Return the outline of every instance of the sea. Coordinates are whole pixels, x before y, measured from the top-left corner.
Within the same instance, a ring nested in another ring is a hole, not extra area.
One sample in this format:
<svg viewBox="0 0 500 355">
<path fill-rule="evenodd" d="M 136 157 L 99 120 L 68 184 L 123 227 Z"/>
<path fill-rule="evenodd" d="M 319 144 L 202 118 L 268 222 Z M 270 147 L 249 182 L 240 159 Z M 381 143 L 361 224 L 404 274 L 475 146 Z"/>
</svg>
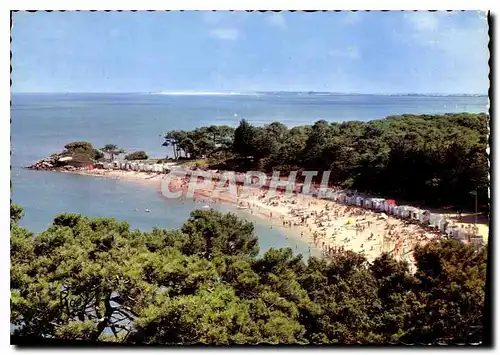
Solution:
<svg viewBox="0 0 500 355">
<path fill-rule="evenodd" d="M 243 118 L 255 125 L 262 125 L 276 121 L 292 126 L 311 124 L 319 120 L 338 122 L 354 120 L 365 121 L 383 118 L 390 115 L 409 114 L 435 114 L 461 112 L 488 112 L 488 96 L 365 95 L 349 94 L 276 92 L 256 93 L 172 93 L 157 93 L 98 94 L 94 93 L 70 94 L 28 94 L 12 93 L 11 98 L 11 163 L 12 201 L 22 206 L 26 212 L 20 224 L 36 233 L 44 231 L 51 223 L 56 215 L 63 212 L 74 212 L 89 216 L 106 216 L 129 222 L 132 229 L 150 230 L 154 227 L 172 229 L 181 227 L 193 210 L 203 206 L 193 201 L 166 200 L 157 189 L 136 182 L 61 173 L 29 170 L 25 167 L 53 153 L 62 151 L 65 144 L 74 141 L 90 141 L 97 149 L 109 143 L 116 144 L 128 151 L 145 150 L 152 158 L 162 158 L 170 153 L 162 146 L 164 133 L 171 130 L 189 130 L 200 126 L 219 125 L 237 126 Z M 267 221 L 227 205 L 212 205 L 214 209 L 238 214 L 242 218 L 254 223 L 261 253 L 271 248 L 289 247 L 306 258 L 319 252 L 286 230 L 272 225 Z"/>
</svg>

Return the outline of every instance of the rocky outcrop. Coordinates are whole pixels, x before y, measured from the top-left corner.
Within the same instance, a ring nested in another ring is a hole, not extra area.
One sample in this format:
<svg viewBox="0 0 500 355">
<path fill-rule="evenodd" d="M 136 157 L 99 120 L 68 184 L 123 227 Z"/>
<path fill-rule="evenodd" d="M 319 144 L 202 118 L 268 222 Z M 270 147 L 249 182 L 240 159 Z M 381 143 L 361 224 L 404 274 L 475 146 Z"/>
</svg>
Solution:
<svg viewBox="0 0 500 355">
<path fill-rule="evenodd" d="M 99 159 L 103 159 L 103 153 L 93 148 L 92 144 L 89 142 L 80 141 L 78 142 L 73 142 L 69 143 L 64 146 L 65 149 L 60 153 L 53 154 L 46 158 L 40 160 L 27 168 L 35 170 L 66 171 L 85 170 L 93 167 L 93 166 Z"/>
<path fill-rule="evenodd" d="M 74 171 L 80 169 L 72 165 L 73 161 L 73 157 L 62 154 L 54 154 L 46 158 L 40 160 L 32 165 L 26 167 L 29 169 L 38 170 L 63 171 Z"/>
</svg>

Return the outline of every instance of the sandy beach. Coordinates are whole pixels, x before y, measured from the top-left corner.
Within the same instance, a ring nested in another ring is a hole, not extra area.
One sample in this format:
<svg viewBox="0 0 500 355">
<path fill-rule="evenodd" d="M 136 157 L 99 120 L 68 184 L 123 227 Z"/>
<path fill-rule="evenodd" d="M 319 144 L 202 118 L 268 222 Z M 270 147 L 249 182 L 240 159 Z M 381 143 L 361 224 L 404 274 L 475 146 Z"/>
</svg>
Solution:
<svg viewBox="0 0 500 355">
<path fill-rule="evenodd" d="M 335 253 L 349 250 L 362 253 L 371 261 L 384 252 L 390 252 L 397 260 L 406 260 L 412 265 L 412 249 L 419 244 L 424 244 L 440 236 L 419 225 L 397 218 L 355 206 L 347 206 L 335 202 L 302 195 L 292 195 L 288 198 L 283 195 L 267 196 L 265 190 L 254 188 L 243 191 L 238 186 L 238 199 L 231 195 L 228 188 L 219 189 L 215 181 L 212 189 L 196 190 L 192 199 L 205 202 L 209 205 L 215 203 L 228 203 L 236 206 L 246 213 L 266 219 L 271 225 L 289 231 L 291 236 L 307 242 L 312 248 L 320 250 L 325 257 L 335 256 Z M 115 179 L 139 182 L 160 189 L 162 181 L 167 175 L 150 172 L 127 171 L 100 169 L 70 172 L 81 175 L 98 176 Z M 169 191 L 182 191 L 182 199 L 186 196 L 188 179 L 178 176 L 170 178 Z"/>
</svg>

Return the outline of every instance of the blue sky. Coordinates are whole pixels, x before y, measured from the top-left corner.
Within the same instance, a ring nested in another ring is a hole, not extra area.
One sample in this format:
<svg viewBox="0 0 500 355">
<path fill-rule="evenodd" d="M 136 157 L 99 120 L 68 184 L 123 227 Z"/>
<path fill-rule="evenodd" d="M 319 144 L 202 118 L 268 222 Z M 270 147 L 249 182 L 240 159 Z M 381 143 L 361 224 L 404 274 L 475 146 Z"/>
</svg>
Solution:
<svg viewBox="0 0 500 355">
<path fill-rule="evenodd" d="M 270 13 L 246 12 L 38 12 L 13 14 L 12 34 L 12 92 L 145 92 L 168 91 L 313 91 L 380 93 L 486 93 L 488 89 L 488 29 L 485 15 L 477 12 L 432 13 L 428 12 L 319 12 L 315 13 L 293 12 Z"/>
</svg>

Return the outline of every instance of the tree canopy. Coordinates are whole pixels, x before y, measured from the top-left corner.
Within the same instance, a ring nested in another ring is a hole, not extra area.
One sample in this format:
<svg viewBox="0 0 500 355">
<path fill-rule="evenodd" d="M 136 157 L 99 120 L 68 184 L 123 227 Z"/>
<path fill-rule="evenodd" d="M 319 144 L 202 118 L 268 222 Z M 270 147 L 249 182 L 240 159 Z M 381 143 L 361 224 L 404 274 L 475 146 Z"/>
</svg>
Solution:
<svg viewBox="0 0 500 355">
<path fill-rule="evenodd" d="M 226 158 L 225 166 L 217 160 L 216 168 L 239 169 L 260 169 L 268 172 L 279 170 L 285 175 L 291 170 L 331 171 L 330 182 L 343 187 L 404 200 L 408 202 L 418 202 L 439 207 L 451 205 L 470 210 L 475 209 L 475 197 L 470 193 L 477 190 L 479 208 L 488 209 L 489 169 L 487 152 L 489 117 L 485 114 L 460 113 L 440 115 L 411 115 L 391 116 L 384 119 L 366 122 L 352 121 L 340 123 L 321 120 L 312 125 L 289 128 L 278 121 L 258 128 L 243 119 L 236 129 L 232 130 L 225 126 L 202 127 L 190 132 L 170 132 L 165 144 L 173 144 L 178 152 L 183 151 L 186 157 L 216 156 Z M 224 137 L 216 150 L 217 138 L 211 139 L 212 131 L 215 137 Z M 244 164 L 233 163 L 238 157 L 243 160 Z"/>
<path fill-rule="evenodd" d="M 70 142 L 64 146 L 65 150 L 59 155 L 70 157 L 73 159 L 65 163 L 70 165 L 81 166 L 85 166 L 96 162 L 104 157 L 104 155 L 101 151 L 94 148 L 90 142 L 82 141 L 78 141 L 74 142 Z"/>
<path fill-rule="evenodd" d="M 145 151 L 136 151 L 131 153 L 130 153 L 125 156 L 125 160 L 130 160 L 128 161 L 135 160 L 147 160 L 148 158 L 148 156 Z"/>
<path fill-rule="evenodd" d="M 189 158 L 196 159 L 210 156 L 215 157 L 222 157 L 226 158 L 232 146 L 234 132 L 234 128 L 227 126 L 212 126 L 206 127 L 201 127 L 189 132 L 183 131 L 169 131 L 164 137 L 164 141 L 163 146 L 172 148 L 175 159 L 184 158 Z"/>
<path fill-rule="evenodd" d="M 238 219 L 235 215 L 209 211 L 193 211 L 189 220 L 178 230 L 153 229 L 149 232 L 130 230 L 129 224 L 109 218 L 90 218 L 70 213 L 59 214 L 45 232 L 36 235 L 17 225 L 23 209 L 11 206 L 11 322 L 17 335 L 130 343 L 188 344 L 192 343 L 233 344 L 277 343 L 281 344 L 334 343 L 346 344 L 402 342 L 409 343 L 467 343 L 483 341 L 483 327 L 486 268 L 486 248 L 477 248 L 452 241 L 437 241 L 415 250 L 417 272 L 411 275 L 406 265 L 385 254 L 370 264 L 363 256 L 352 252 L 340 254 L 331 261 L 312 257 L 306 263 L 289 249 L 271 249 L 260 256 L 252 224 Z"/>
<path fill-rule="evenodd" d="M 107 144 L 102 148 L 100 149 L 102 152 L 109 155 L 111 160 L 114 160 L 115 156 L 117 156 L 125 153 L 125 150 L 119 147 L 115 144 Z"/>
</svg>

